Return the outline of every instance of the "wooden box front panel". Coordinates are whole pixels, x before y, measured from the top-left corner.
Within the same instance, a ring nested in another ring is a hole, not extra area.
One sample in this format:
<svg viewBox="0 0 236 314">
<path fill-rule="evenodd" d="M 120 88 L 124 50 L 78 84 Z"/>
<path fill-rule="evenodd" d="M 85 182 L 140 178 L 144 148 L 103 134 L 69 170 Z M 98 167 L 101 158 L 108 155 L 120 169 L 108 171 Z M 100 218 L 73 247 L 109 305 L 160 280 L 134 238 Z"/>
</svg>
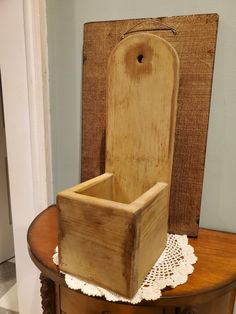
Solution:
<svg viewBox="0 0 236 314">
<path fill-rule="evenodd" d="M 171 43 L 178 53 L 180 60 L 180 80 L 178 102 L 178 108 L 175 137 L 175 145 L 172 177 L 169 228 L 169 232 L 178 233 L 185 233 L 192 236 L 197 236 L 200 211 L 203 179 L 211 92 L 218 21 L 218 14 L 205 14 L 199 15 L 168 17 L 153 19 L 141 19 L 101 22 L 87 23 L 84 27 L 83 104 L 82 166 L 82 181 L 87 180 L 104 172 L 105 160 L 106 96 L 106 73 L 108 57 L 116 44 L 120 41 L 123 34 L 127 32 L 131 34 L 137 31 L 148 31 L 165 39 Z"/>
</svg>

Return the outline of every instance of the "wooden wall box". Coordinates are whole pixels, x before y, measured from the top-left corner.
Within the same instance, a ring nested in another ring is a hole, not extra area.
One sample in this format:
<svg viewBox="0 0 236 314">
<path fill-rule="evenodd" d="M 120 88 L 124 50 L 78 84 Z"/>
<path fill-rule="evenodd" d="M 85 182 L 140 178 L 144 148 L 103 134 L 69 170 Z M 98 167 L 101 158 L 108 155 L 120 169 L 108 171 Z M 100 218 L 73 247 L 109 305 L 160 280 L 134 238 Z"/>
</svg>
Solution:
<svg viewBox="0 0 236 314">
<path fill-rule="evenodd" d="M 58 194 L 57 201 L 59 212 L 59 261 L 60 269 L 128 297 L 132 297 L 138 289 L 148 272 L 162 252 L 166 244 L 167 234 L 170 184 L 172 165 L 177 104 L 179 65 L 178 57 L 173 47 L 166 41 L 155 35 L 143 33 L 139 33 L 123 39 L 112 51 L 108 65 L 107 92 L 107 107 L 106 168 L 104 174 L 87 181 Z"/>
</svg>

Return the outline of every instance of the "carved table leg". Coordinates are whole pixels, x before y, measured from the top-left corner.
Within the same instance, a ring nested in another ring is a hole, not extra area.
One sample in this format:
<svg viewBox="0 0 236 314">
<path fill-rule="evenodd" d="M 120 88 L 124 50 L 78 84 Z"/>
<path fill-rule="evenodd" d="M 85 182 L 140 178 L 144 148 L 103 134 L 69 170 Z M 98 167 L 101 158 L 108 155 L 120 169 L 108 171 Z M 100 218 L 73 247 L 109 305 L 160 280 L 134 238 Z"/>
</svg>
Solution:
<svg viewBox="0 0 236 314">
<path fill-rule="evenodd" d="M 40 276 L 41 286 L 40 293 L 41 291 L 42 305 L 42 310 L 43 310 L 42 314 L 56 314 L 55 294 L 55 287 L 54 282 L 41 273 Z"/>
</svg>

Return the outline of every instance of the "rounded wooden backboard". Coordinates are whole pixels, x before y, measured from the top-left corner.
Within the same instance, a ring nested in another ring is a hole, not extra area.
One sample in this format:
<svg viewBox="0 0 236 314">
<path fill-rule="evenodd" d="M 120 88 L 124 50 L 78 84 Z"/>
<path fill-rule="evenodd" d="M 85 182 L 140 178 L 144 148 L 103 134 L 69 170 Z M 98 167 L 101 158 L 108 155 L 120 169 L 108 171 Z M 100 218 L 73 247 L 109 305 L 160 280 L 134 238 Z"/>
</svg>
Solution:
<svg viewBox="0 0 236 314">
<path fill-rule="evenodd" d="M 113 50 L 110 56 L 108 64 L 107 95 L 107 125 L 106 148 L 106 172 L 114 173 L 114 197 L 116 201 L 130 203 L 150 188 L 157 182 L 170 182 L 173 154 L 173 150 L 179 79 L 179 60 L 175 49 L 165 40 L 155 35 L 146 33 L 139 33 L 123 39 Z"/>
</svg>

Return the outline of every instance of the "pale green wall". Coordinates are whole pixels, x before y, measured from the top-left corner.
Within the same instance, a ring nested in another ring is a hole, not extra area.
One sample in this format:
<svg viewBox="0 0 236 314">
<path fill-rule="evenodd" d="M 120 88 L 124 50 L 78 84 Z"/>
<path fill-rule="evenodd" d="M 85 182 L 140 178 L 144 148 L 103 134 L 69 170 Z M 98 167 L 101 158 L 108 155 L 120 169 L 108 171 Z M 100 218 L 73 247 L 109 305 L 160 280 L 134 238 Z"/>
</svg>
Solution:
<svg viewBox="0 0 236 314">
<path fill-rule="evenodd" d="M 77 183 L 79 179 L 81 111 L 81 67 L 83 32 L 83 23 L 90 21 L 120 19 L 142 17 L 152 17 L 204 13 L 218 13 L 220 17 L 217 51 L 214 78 L 206 163 L 201 219 L 201 226 L 236 232 L 236 195 L 235 191 L 236 171 L 236 66 L 236 28 L 235 23 L 236 1 L 194 0 L 171 1 L 161 0 L 140 1 L 128 0 L 113 1 L 103 0 L 98 1 L 92 0 L 47 0 L 49 60 L 51 108 L 52 126 L 52 141 L 54 188 L 55 193 L 60 190 Z"/>
<path fill-rule="evenodd" d="M 53 178 L 54 196 L 58 192 L 79 182 L 80 174 L 80 96 L 81 48 L 79 44 L 79 38 L 81 41 L 81 36 L 79 33 L 76 1 L 47 0 L 47 7 L 48 46 L 49 52 L 49 76 L 51 124 L 52 136 L 52 152 Z"/>
</svg>

